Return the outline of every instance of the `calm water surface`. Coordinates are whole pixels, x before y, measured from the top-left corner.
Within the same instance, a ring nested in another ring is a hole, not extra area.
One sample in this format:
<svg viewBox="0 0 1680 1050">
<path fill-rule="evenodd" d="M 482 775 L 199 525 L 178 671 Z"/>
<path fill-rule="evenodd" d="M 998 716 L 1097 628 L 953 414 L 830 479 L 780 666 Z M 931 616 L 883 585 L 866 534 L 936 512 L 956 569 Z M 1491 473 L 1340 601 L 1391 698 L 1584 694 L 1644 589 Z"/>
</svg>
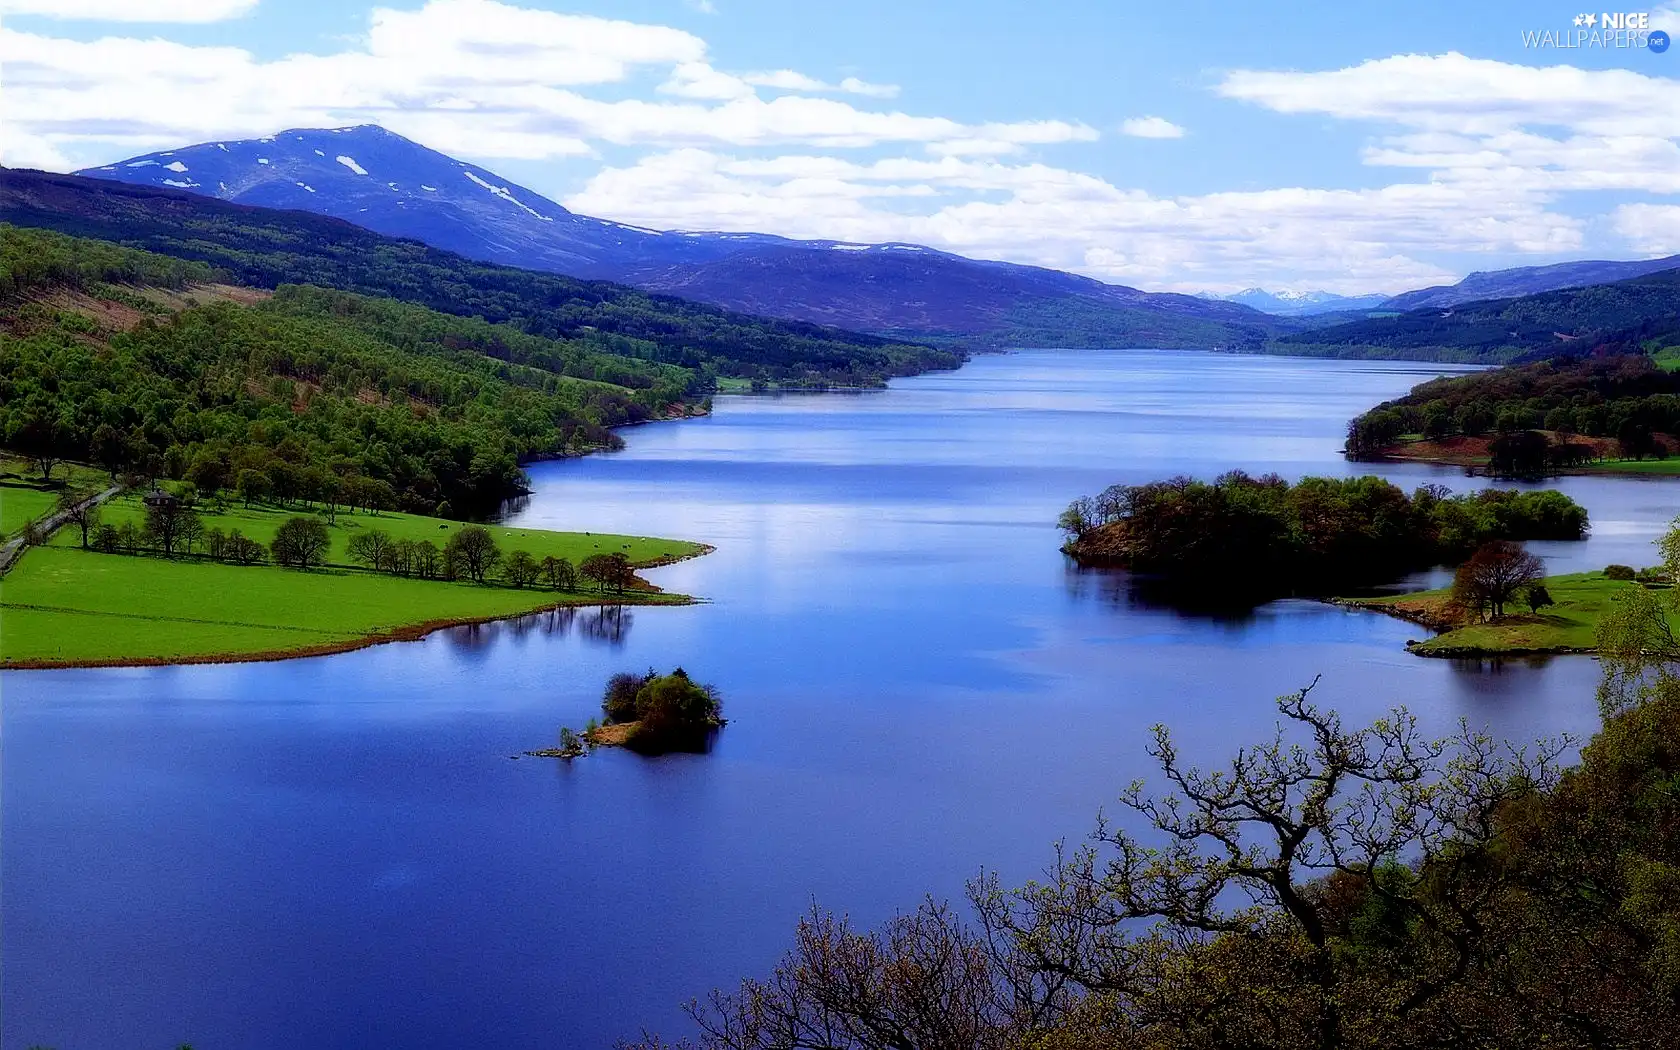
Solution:
<svg viewBox="0 0 1680 1050">
<path fill-rule="evenodd" d="M 1121 576 L 1071 570 L 1050 524 L 1067 500 L 1115 482 L 1216 472 L 1347 473 L 1336 452 L 1345 419 L 1435 373 L 1421 366 L 1133 351 L 999 355 L 870 395 L 719 400 L 714 418 L 631 430 L 624 453 L 535 467 L 536 494 L 514 519 L 533 526 L 683 536 L 717 545 L 715 555 L 651 574 L 664 586 L 710 598 L 702 607 L 551 614 L 338 656 L 273 664 L 4 675 L 1 847 L 5 1048 L 265 1048 L 606 1046 L 647 1026 L 678 1030 L 682 1000 L 771 965 L 813 899 L 871 924 L 932 894 L 951 895 L 984 864 L 1025 880 L 1146 765 L 1145 728 L 1169 720 L 1191 753 L 1213 759 L 1272 725 L 1271 698 L 1323 674 L 1320 696 L 1358 721 L 1400 702 L 1443 730 L 1460 718 L 1518 738 L 1594 726 L 1590 659 L 1493 667 L 1410 658 L 1400 647 L 1420 629 L 1386 618 L 1289 600 L 1236 619 L 1197 618 L 1134 603 Z M 724 690 L 731 722 L 712 754 L 651 760 L 608 752 L 571 764 L 508 757 L 589 719 L 610 672 L 678 663 Z M 1555 571 L 1655 561 L 1649 542 L 1678 508 L 1664 482 L 1574 478 L 1559 483 L 1592 511 L 1590 542 L 1538 545 Z M 1474 484 L 1454 470 L 1399 465 L 1381 471 L 1401 483 Z"/>
</svg>

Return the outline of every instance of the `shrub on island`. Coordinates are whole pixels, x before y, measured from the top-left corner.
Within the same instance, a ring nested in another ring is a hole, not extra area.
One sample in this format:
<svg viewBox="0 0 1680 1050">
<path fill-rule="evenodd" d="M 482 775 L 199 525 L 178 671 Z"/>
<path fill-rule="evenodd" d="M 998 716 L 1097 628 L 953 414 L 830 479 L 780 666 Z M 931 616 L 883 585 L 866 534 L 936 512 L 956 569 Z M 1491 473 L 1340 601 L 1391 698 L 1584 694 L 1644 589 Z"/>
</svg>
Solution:
<svg viewBox="0 0 1680 1050">
<path fill-rule="evenodd" d="M 703 750 L 715 730 L 724 724 L 719 694 L 713 686 L 695 682 L 680 666 L 668 675 L 660 675 L 651 669 L 642 674 L 619 673 L 607 682 L 602 705 L 604 724 L 590 728 L 584 735 L 590 743 L 622 745 L 643 753 Z"/>
</svg>

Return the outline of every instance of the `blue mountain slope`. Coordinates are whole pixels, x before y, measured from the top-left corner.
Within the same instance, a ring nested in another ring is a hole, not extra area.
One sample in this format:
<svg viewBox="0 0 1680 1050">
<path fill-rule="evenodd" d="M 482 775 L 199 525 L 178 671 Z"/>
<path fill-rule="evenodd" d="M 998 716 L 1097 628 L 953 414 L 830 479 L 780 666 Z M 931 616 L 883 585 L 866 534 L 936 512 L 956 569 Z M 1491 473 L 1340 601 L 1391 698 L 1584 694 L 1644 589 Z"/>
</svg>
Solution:
<svg viewBox="0 0 1680 1050">
<path fill-rule="evenodd" d="M 590 278 L 608 279 L 761 315 L 835 325 L 858 330 L 946 337 L 993 345 L 1049 342 L 1069 346 L 1132 345 L 1253 347 L 1289 324 L 1237 304 L 1151 293 L 1038 267 L 972 260 L 912 244 L 858 245 L 825 240 L 801 241 L 754 233 L 660 231 L 578 215 L 526 188 L 372 125 L 335 129 L 294 129 L 261 139 L 214 142 L 153 153 L 82 171 L 80 175 L 186 190 L 244 204 L 305 210 L 338 217 L 383 234 L 408 237 L 476 259 Z"/>
</svg>

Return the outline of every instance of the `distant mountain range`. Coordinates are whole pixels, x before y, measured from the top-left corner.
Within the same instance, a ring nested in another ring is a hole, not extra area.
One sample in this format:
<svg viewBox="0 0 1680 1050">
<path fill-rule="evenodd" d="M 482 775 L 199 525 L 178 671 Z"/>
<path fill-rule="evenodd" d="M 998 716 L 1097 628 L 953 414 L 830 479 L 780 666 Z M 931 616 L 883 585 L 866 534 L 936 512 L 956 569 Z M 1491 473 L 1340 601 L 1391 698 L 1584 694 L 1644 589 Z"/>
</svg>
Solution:
<svg viewBox="0 0 1680 1050">
<path fill-rule="evenodd" d="M 1653 273 L 1680 268 L 1680 254 L 1664 258 L 1630 261 L 1582 261 L 1473 273 L 1454 285 L 1438 286 L 1407 292 L 1387 300 L 1381 308 L 1385 310 L 1406 311 L 1424 308 L 1442 308 L 1475 301 L 1511 298 L 1551 291 L 1612 283 Z"/>
<path fill-rule="evenodd" d="M 1242 304 L 1265 313 L 1281 316 L 1308 316 L 1325 313 L 1380 307 L 1391 299 L 1388 295 L 1381 293 L 1348 296 L 1317 290 L 1298 292 L 1284 291 L 1272 292 L 1256 287 L 1232 294 L 1220 295 L 1205 292 L 1202 297 Z"/>
<path fill-rule="evenodd" d="M 752 233 L 660 231 L 579 215 L 486 169 L 459 161 L 373 125 L 334 129 L 295 129 L 260 139 L 214 142 L 152 153 L 78 172 L 91 177 L 183 190 L 245 204 L 304 210 L 339 217 L 380 233 L 417 239 L 471 258 L 575 276 L 611 280 L 766 316 L 973 345 L 1184 346 L 1253 350 L 1290 325 L 1240 304 L 1153 293 L 1036 267 L 978 261 L 916 245 L 803 241 Z"/>
<path fill-rule="evenodd" d="M 1666 283 L 1609 296 L 1491 305 L 1487 302 L 1611 284 L 1662 271 L 1680 271 L 1680 257 L 1627 262 L 1585 261 L 1473 274 L 1457 284 L 1390 296 L 1251 290 L 1218 297 L 1147 292 L 1050 269 L 967 258 L 919 245 L 800 240 L 755 233 L 661 231 L 576 214 L 524 187 L 372 125 L 336 129 L 296 129 L 260 139 L 214 142 L 153 153 L 86 170 L 83 175 L 269 208 L 294 209 L 333 216 L 382 234 L 409 238 L 477 260 L 622 284 L 755 315 L 818 324 L 919 342 L 970 346 L 1185 347 L 1242 351 L 1494 361 L 1625 336 L 1667 324 Z M 1470 303 L 1477 306 L 1460 317 L 1451 311 Z"/>
</svg>

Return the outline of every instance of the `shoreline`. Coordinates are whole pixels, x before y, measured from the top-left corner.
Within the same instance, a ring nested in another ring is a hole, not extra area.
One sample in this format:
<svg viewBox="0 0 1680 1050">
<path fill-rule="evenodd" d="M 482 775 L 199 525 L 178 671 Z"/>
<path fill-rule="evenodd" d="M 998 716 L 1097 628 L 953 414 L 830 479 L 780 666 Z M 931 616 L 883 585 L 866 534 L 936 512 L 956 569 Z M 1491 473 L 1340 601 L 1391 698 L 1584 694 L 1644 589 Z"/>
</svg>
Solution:
<svg viewBox="0 0 1680 1050">
<path fill-rule="evenodd" d="M 418 641 L 440 630 L 502 622 L 563 608 L 656 607 L 682 607 L 705 604 L 707 600 L 688 595 L 669 595 L 655 585 L 639 578 L 619 601 L 581 600 L 560 600 L 515 613 L 481 616 L 443 618 L 404 625 L 354 638 L 290 648 L 246 652 L 202 654 L 176 657 L 131 657 L 107 660 L 54 660 L 34 659 L 0 664 L 0 672 L 78 670 L 271 662 L 342 654 L 384 644 Z M 632 566 L 638 571 L 675 564 L 712 554 L 716 547 L 698 543 L 695 550 L 687 554 L 666 556 Z M 649 600 L 657 594 L 665 600 Z"/>
<path fill-rule="evenodd" d="M 1425 648 L 1429 640 L 1408 639 L 1403 649 L 1409 654 L 1427 658 L 1462 659 L 1496 659 L 1506 657 L 1518 658 L 1538 656 L 1597 655 L 1596 647 L 1558 645 L 1544 646 L 1514 646 L 1497 648 L 1469 645 L 1444 646 Z M 1435 632 L 1435 638 L 1439 638 L 1461 625 L 1447 624 L 1425 613 L 1398 605 L 1388 600 L 1325 597 L 1313 599 L 1327 605 L 1376 613 L 1420 626 Z"/>
</svg>

